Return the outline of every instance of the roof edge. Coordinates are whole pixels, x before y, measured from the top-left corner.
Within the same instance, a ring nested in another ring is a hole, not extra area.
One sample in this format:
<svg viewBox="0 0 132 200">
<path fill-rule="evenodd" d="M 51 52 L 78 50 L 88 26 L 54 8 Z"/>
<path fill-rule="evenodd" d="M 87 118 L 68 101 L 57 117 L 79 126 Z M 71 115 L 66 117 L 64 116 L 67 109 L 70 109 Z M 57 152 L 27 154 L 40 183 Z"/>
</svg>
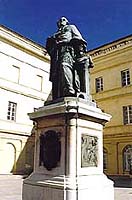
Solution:
<svg viewBox="0 0 132 200">
<path fill-rule="evenodd" d="M 132 34 L 126 36 L 113 41 L 105 44 L 93 49 L 89 50 L 88 50 L 87 54 L 88 53 L 92 56 L 94 57 L 99 55 L 103 55 L 104 54 L 109 53 L 113 50 L 120 49 L 118 48 L 123 47 L 132 43 Z"/>
<path fill-rule="evenodd" d="M 18 33 L 13 30 L 10 29 L 3 25 L 0 25 L 0 31 L 3 32 L 3 36 L 1 33 L 1 37 L 12 42 L 13 43 L 26 49 L 35 53 L 37 53 L 41 55 L 41 56 L 43 55 L 47 60 L 48 56 L 46 49 L 45 50 L 44 46 L 41 45 L 22 35 Z"/>
</svg>

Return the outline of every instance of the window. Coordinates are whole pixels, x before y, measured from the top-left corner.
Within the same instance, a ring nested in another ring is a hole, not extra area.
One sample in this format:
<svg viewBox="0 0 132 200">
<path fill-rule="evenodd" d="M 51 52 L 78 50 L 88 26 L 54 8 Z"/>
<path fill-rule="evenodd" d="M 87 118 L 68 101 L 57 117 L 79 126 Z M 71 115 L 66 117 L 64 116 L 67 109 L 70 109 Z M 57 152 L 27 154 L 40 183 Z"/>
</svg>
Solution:
<svg viewBox="0 0 132 200">
<path fill-rule="evenodd" d="M 103 79 L 104 78 L 100 77 L 95 79 L 96 83 L 96 92 L 97 92 L 103 91 Z"/>
<path fill-rule="evenodd" d="M 124 148 L 123 153 L 123 171 L 126 172 L 130 172 L 130 170 L 132 166 L 132 145 L 128 145 Z"/>
<path fill-rule="evenodd" d="M 106 149 L 104 147 L 103 149 L 103 169 L 106 170 L 107 170 L 108 160 L 108 153 Z"/>
<path fill-rule="evenodd" d="M 12 66 L 12 81 L 17 82 L 15 83 L 19 83 L 20 73 L 20 68 L 16 66 Z"/>
<path fill-rule="evenodd" d="M 39 75 L 36 76 L 35 85 L 35 89 L 40 90 L 38 91 L 42 91 L 43 79 L 43 77 Z"/>
<path fill-rule="evenodd" d="M 129 69 L 128 69 L 121 71 L 121 75 L 122 87 L 129 85 L 130 85 L 130 74 Z"/>
<path fill-rule="evenodd" d="M 123 106 L 123 117 L 124 125 L 128 124 L 132 124 L 132 105 L 128 105 L 130 106 Z"/>
<path fill-rule="evenodd" d="M 8 104 L 8 108 L 7 119 L 10 120 L 15 121 L 16 119 L 16 112 L 17 104 L 13 102 L 9 102 Z"/>
<path fill-rule="evenodd" d="M 6 65 L 8 66 L 4 66 L 1 70 L 0 76 L 3 78 L 12 82 L 19 83 L 20 73 L 20 68 L 16 66 L 12 65 L 10 66 Z"/>
</svg>

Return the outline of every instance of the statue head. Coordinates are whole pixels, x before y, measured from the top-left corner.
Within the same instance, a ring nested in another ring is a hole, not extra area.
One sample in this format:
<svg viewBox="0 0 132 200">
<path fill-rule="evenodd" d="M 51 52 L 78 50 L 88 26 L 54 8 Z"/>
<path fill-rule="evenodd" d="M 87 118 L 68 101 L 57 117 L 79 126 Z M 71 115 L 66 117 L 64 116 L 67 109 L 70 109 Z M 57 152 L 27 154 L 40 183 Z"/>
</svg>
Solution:
<svg viewBox="0 0 132 200">
<path fill-rule="evenodd" d="M 69 24 L 69 22 L 66 17 L 61 17 L 57 22 L 57 24 L 58 28 L 62 27 L 68 24 Z"/>
</svg>

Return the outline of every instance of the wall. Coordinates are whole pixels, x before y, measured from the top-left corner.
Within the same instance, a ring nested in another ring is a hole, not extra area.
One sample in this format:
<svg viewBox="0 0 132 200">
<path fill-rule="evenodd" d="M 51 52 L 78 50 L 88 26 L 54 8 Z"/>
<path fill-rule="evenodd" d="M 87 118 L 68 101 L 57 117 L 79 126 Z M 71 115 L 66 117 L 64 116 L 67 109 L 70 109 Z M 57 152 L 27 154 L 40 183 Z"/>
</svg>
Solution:
<svg viewBox="0 0 132 200">
<path fill-rule="evenodd" d="M 112 117 L 110 122 L 105 126 L 104 131 L 104 146 L 108 153 L 108 157 L 107 170 L 104 171 L 108 174 L 119 174 L 121 175 L 130 173 L 128 172 L 123 172 L 123 150 L 126 145 L 132 145 L 132 124 L 124 125 L 123 120 L 123 106 L 132 105 L 132 58 L 132 37 L 128 36 L 96 49 L 89 52 L 93 59 L 95 67 L 91 71 L 91 91 L 93 98 L 97 103 L 98 106 L 105 112 L 111 114 Z M 121 71 L 129 68 L 130 76 L 130 85 L 122 87 L 121 80 Z M 103 91 L 96 93 L 95 79 L 99 77 L 103 77 Z"/>
<path fill-rule="evenodd" d="M 45 100 L 49 97 L 51 89 L 51 84 L 49 81 L 49 59 L 45 52 L 44 48 L 40 46 L 18 34 L 6 28 L 7 27 L 0 26 L 0 95 L 1 99 L 0 120 L 0 157 L 2 161 L 0 167 L 0 173 L 28 173 L 32 170 L 33 166 L 34 142 L 34 133 L 33 122 L 28 118 L 28 113 L 33 112 L 37 108 L 43 106 Z M 7 120 L 8 105 L 9 101 L 17 104 L 16 115 L 16 120 Z"/>
</svg>

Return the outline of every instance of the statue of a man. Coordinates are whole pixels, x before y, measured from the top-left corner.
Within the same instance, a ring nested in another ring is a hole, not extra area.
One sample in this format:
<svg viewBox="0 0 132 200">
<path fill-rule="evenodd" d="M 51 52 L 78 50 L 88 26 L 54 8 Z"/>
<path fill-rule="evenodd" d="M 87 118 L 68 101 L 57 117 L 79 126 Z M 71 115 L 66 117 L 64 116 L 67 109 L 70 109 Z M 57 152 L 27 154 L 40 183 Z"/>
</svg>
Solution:
<svg viewBox="0 0 132 200">
<path fill-rule="evenodd" d="M 58 29 L 56 33 L 52 36 L 47 39 L 46 46 L 47 51 L 51 57 L 50 79 L 52 83 L 52 94 L 53 100 L 62 97 L 71 96 L 78 97 L 81 92 L 86 93 L 86 82 L 88 81 L 84 81 L 85 77 L 83 77 L 85 69 L 86 68 L 93 67 L 93 64 L 91 58 L 86 56 L 86 47 L 87 43 L 86 42 L 82 37 L 75 25 L 70 25 L 68 21 L 65 17 L 61 17 L 57 23 Z"/>
</svg>

